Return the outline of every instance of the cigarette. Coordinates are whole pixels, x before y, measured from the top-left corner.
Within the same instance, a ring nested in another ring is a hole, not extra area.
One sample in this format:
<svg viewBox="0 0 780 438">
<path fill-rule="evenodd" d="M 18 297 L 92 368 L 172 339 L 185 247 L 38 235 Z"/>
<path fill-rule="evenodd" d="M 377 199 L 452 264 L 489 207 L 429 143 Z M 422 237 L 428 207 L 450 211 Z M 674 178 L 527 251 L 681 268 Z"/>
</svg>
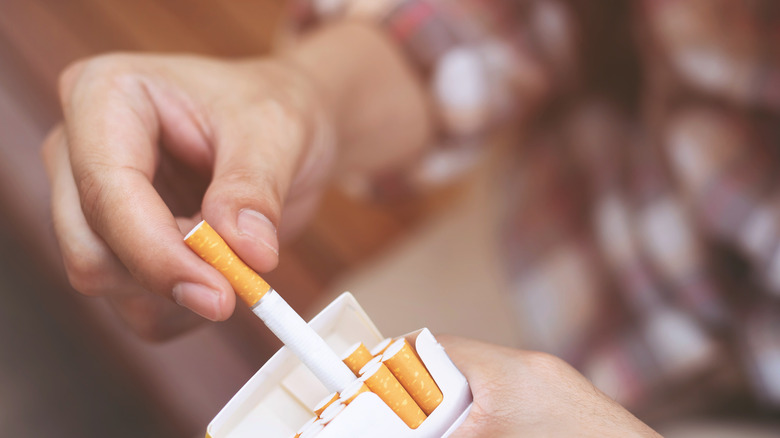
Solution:
<svg viewBox="0 0 780 438">
<path fill-rule="evenodd" d="M 188 246 L 198 254 L 201 258 L 219 271 L 230 283 L 237 295 L 251 307 L 255 306 L 271 288 L 259 275 L 245 264 L 232 250 L 216 231 L 204 220 L 199 223 L 184 239 Z"/>
<path fill-rule="evenodd" d="M 340 392 L 355 380 L 355 376 L 315 331 L 293 310 L 291 306 L 256 273 L 242 261 L 208 223 L 201 221 L 184 239 L 188 246 L 205 261 L 214 267 L 226 277 L 238 295 L 250 306 L 252 310 L 266 325 L 312 372 L 330 392 Z"/>
<path fill-rule="evenodd" d="M 409 344 L 405 339 L 399 339 L 390 345 L 383 354 L 382 361 L 387 367 L 426 415 L 430 415 L 443 399 L 442 393 L 428 371 Z"/>
<path fill-rule="evenodd" d="M 370 365 L 378 363 L 381 363 L 381 356 L 373 356 L 371 360 L 367 362 L 361 370 L 364 368 L 366 368 Z M 360 375 L 360 370 L 359 373 Z"/>
<path fill-rule="evenodd" d="M 361 379 L 371 391 L 378 395 L 400 418 L 405 423 L 411 428 L 415 429 L 427 418 L 425 414 L 384 364 L 379 362 L 369 364 L 360 371 L 361 375 Z"/>
<path fill-rule="evenodd" d="M 361 368 L 373 358 L 373 356 L 367 348 L 362 342 L 358 342 L 349 348 L 342 357 L 342 361 L 347 365 L 353 373 L 357 376 Z"/>
<path fill-rule="evenodd" d="M 371 349 L 370 352 L 372 356 L 378 356 L 382 354 L 389 345 L 393 342 L 393 338 L 385 338 Z"/>
<path fill-rule="evenodd" d="M 348 405 L 359 395 L 366 392 L 370 392 L 370 389 L 366 386 L 364 382 L 360 380 L 356 380 L 341 392 L 339 400 L 346 405 Z"/>
<path fill-rule="evenodd" d="M 313 437 L 320 433 L 325 427 L 325 425 L 318 421 L 311 424 L 304 430 L 300 432 L 297 438 L 308 438 Z"/>
<path fill-rule="evenodd" d="M 340 413 L 346 408 L 346 404 L 338 402 L 332 404 L 326 409 L 321 413 L 319 417 L 322 423 L 326 425 L 336 417 Z"/>
<path fill-rule="evenodd" d="M 315 414 L 319 417 L 326 408 L 339 399 L 339 392 L 333 392 L 321 401 L 315 406 L 313 410 Z"/>
<path fill-rule="evenodd" d="M 312 417 L 305 423 L 301 426 L 297 432 L 292 438 L 299 438 L 306 429 L 307 429 L 315 423 L 318 419 L 318 417 Z"/>
</svg>

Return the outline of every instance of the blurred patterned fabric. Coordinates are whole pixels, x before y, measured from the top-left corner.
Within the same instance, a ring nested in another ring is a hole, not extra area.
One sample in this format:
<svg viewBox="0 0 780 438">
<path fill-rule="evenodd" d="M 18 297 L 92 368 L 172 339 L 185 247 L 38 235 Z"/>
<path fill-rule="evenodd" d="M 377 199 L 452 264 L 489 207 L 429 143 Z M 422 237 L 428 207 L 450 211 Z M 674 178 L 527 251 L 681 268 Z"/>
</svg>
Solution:
<svg viewBox="0 0 780 438">
<path fill-rule="evenodd" d="M 385 187 L 413 189 L 449 180 L 478 158 L 476 151 L 494 131 L 509 126 L 517 129 L 516 159 L 505 164 L 505 264 L 512 279 L 511 300 L 534 348 L 554 353 L 572 362 L 606 392 L 637 412 L 651 413 L 681 405 L 700 411 L 717 408 L 737 399 L 757 411 L 780 412 L 780 187 L 775 178 L 780 140 L 780 3 L 770 0 L 677 0 L 591 3 L 556 0 L 314 0 L 297 2 L 292 17 L 297 32 L 333 19 L 369 19 L 381 24 L 404 51 L 427 83 L 439 125 L 440 139 L 419 167 L 376 177 L 371 194 L 381 196 Z"/>
</svg>

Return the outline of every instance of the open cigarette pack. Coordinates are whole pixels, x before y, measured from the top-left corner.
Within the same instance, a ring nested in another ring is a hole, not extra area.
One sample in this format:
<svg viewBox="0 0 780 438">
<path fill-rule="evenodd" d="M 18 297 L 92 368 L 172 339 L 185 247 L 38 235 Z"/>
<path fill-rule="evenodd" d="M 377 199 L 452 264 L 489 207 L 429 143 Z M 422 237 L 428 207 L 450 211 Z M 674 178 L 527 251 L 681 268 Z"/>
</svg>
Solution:
<svg viewBox="0 0 780 438">
<path fill-rule="evenodd" d="M 355 377 L 355 392 L 345 403 L 343 390 L 340 400 L 337 394 L 332 394 L 287 347 L 282 347 L 233 397 L 208 426 L 206 438 L 285 438 L 314 436 L 318 438 L 355 437 L 421 438 L 446 437 L 455 430 L 466 417 L 471 407 L 472 395 L 467 382 L 428 329 L 422 329 L 395 340 L 388 349 L 416 356 L 435 382 L 436 404 L 419 413 L 421 419 L 410 428 L 408 419 L 403 420 L 372 388 L 368 391 L 365 369 L 388 369 L 377 359 L 365 364 L 362 377 Z M 384 338 L 351 294 L 345 292 L 308 323 L 338 355 L 350 353 L 359 342 L 362 351 L 380 348 Z M 393 369 L 392 360 L 383 359 L 389 368 Z"/>
</svg>

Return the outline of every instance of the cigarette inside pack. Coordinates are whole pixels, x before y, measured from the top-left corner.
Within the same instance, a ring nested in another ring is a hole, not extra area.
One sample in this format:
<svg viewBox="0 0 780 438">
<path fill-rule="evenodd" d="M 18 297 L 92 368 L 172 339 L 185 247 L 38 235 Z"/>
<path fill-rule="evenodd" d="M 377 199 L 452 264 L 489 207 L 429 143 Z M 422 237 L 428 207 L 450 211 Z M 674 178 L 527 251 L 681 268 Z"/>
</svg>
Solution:
<svg viewBox="0 0 780 438">
<path fill-rule="evenodd" d="M 444 401 L 444 394 L 413 345 L 404 338 L 387 339 L 367 345 L 363 342 L 358 342 L 340 352 L 340 357 L 315 328 L 308 324 L 258 275 L 235 254 L 213 228 L 204 221 L 185 237 L 187 244 L 203 259 L 227 277 L 236 292 L 253 311 L 313 375 L 317 382 L 311 384 L 329 389 L 330 393 L 309 409 L 308 419 L 293 437 L 322 436 L 320 437 L 343 436 L 349 421 L 340 422 L 339 418 L 352 415 L 355 409 L 365 410 L 373 403 L 384 403 L 386 414 L 376 412 L 378 424 L 388 421 L 382 416 L 391 415 L 410 432 L 419 429 L 438 430 L 447 425 L 445 420 L 459 411 L 439 415 L 436 421 L 425 423 Z M 458 396 L 448 409 L 456 407 L 462 411 L 464 401 L 470 401 L 470 392 L 464 378 L 451 363 L 445 365 L 446 356 L 442 350 L 431 354 L 439 357 L 440 365 L 449 370 L 451 379 L 457 389 Z M 305 386 L 302 392 L 313 392 L 305 389 L 307 379 L 288 370 L 286 379 L 275 378 L 278 383 L 288 388 Z M 349 408 L 365 394 L 375 396 L 375 402 L 365 398 L 360 408 Z M 405 436 L 401 430 L 397 430 L 389 436 Z M 440 347 L 431 336 L 428 344 Z M 223 436 L 248 436 L 245 432 Z M 281 376 L 285 368 L 277 369 L 276 375 Z M 420 437 L 435 436 L 426 434 L 411 434 Z M 278 353 L 263 368 L 276 360 Z M 399 427 L 390 422 L 388 427 Z M 262 388 L 264 379 L 258 381 Z M 367 320 L 367 316 L 358 320 Z"/>
<path fill-rule="evenodd" d="M 358 379 L 342 392 L 329 394 L 314 407 L 313 416 L 294 436 L 296 438 L 318 433 L 323 429 L 359 395 L 366 392 L 373 392 L 408 426 L 413 429 L 419 427 L 441 402 L 443 397 L 437 385 L 408 342 L 402 338 L 397 340 L 387 339 L 372 347 L 374 354 L 361 342 L 354 344 L 342 356 L 342 360 L 355 374 Z"/>
</svg>

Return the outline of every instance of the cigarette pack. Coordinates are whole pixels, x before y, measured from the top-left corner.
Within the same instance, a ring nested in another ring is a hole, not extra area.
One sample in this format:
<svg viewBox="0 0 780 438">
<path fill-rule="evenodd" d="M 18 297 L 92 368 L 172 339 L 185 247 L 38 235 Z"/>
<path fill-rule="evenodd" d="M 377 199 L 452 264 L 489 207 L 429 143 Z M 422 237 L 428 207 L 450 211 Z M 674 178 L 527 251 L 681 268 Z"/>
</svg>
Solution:
<svg viewBox="0 0 780 438">
<path fill-rule="evenodd" d="M 331 395 L 325 387 L 286 347 L 282 347 L 234 396 L 210 423 L 207 430 L 207 438 L 246 438 L 251 437 L 290 438 L 315 417 L 314 410 L 318 403 Z M 420 438 L 447 437 L 465 419 L 471 407 L 472 395 L 466 379 L 454 365 L 430 331 L 425 328 L 403 336 L 413 348 L 443 394 L 443 400 L 417 428 L 411 429 L 373 392 L 362 392 L 315 434 L 319 438 L 328 438 L 360 436 L 404 438 Z M 371 346 L 385 339 L 351 294 L 343 293 L 308 323 L 338 355 L 359 341 Z"/>
</svg>

